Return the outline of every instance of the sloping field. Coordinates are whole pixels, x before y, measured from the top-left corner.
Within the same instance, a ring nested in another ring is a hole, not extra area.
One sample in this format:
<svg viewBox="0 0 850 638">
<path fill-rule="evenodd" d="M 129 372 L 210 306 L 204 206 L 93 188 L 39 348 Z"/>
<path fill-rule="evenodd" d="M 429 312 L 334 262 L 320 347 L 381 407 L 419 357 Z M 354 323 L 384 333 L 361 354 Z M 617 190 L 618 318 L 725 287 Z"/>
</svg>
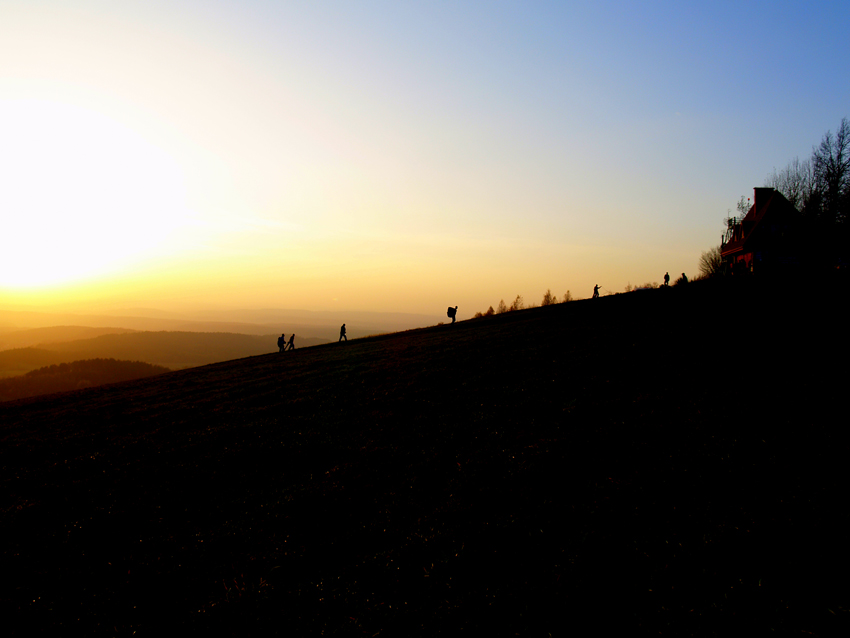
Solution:
<svg viewBox="0 0 850 638">
<path fill-rule="evenodd" d="M 0 598 L 4 615 L 19 622 L 23 634 L 153 635 L 161 631 L 243 635 L 517 635 L 535 636 L 600 633 L 683 635 L 848 635 L 848 532 L 845 401 L 847 336 L 837 330 L 841 295 L 792 306 L 776 290 L 692 285 L 533 309 L 444 326 L 221 363 L 132 382 L 0 405 L 0 447 L 2 527 Z"/>
</svg>

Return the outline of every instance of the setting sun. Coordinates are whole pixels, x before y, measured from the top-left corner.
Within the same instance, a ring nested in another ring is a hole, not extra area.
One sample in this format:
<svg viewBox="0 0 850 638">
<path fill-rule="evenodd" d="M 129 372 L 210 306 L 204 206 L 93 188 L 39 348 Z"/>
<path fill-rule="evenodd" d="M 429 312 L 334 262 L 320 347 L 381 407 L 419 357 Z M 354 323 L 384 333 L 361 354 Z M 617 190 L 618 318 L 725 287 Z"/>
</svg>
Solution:
<svg viewBox="0 0 850 638">
<path fill-rule="evenodd" d="M 0 139 L 4 140 L 0 164 L 4 185 L 0 192 L 0 207 L 4 212 L 4 234 L 8 239 L 0 256 L 0 285 L 12 288 L 28 288 L 74 281 L 115 271 L 129 262 L 146 256 L 173 232 L 185 218 L 182 176 L 178 165 L 167 154 L 130 129 L 105 115 L 72 105 L 38 100 L 11 100 L 0 103 Z"/>
<path fill-rule="evenodd" d="M 232 3 L 70 2 L 5 0 L 0 18 L 0 308 L 144 307 L 173 311 L 178 305 L 431 313 L 452 304 L 468 316 L 519 296 L 538 303 L 545 291 L 588 298 L 597 284 L 606 295 L 662 279 L 665 272 L 696 274 L 701 253 L 718 245 L 727 213 L 777 166 L 810 152 L 812 143 L 846 116 L 845 80 L 820 61 L 842 59 L 844 36 L 836 9 L 808 7 L 763 15 L 745 3 L 707 12 L 682 4 L 617 7 L 615 20 L 603 2 L 578 10 L 570 3 L 445 4 L 391 3 Z M 816 32 L 818 45 L 796 59 L 802 84 L 787 91 L 787 66 L 764 62 L 787 58 L 787 43 L 803 39 Z M 742 41 L 729 24 L 753 31 Z M 748 89 L 756 76 L 769 93 Z"/>
</svg>

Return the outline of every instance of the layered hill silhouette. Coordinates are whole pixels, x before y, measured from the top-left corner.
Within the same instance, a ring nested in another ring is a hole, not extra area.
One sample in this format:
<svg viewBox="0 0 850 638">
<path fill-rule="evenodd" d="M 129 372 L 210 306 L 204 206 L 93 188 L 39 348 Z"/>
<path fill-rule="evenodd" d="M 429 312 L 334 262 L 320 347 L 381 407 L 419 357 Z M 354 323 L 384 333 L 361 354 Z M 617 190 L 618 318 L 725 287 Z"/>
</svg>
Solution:
<svg viewBox="0 0 850 638">
<path fill-rule="evenodd" d="M 228 333 L 172 332 L 137 332 L 125 334 L 109 334 L 90 339 L 53 344 L 50 349 L 59 353 L 85 354 L 87 358 L 112 357 L 128 360 L 142 360 L 174 369 L 191 367 L 278 351 L 276 343 L 279 334 L 253 335 Z M 295 344 L 296 349 L 327 342 L 323 339 L 301 339 L 296 336 Z"/>
<path fill-rule="evenodd" d="M 83 388 L 143 378 L 169 372 L 168 368 L 137 361 L 120 361 L 113 359 L 93 359 L 56 364 L 37 369 L 20 376 L 0 380 L 0 402 Z"/>
<path fill-rule="evenodd" d="M 393 332 L 434 324 L 441 320 L 442 314 L 430 315 L 392 312 L 346 311 L 313 311 L 286 309 L 209 310 L 192 314 L 171 313 L 149 308 L 136 308 L 110 315 L 89 315 L 8 310 L 0 307 L 0 349 L 6 349 L 36 346 L 45 342 L 67 341 L 123 331 L 231 333 L 253 335 L 279 334 L 282 330 L 289 334 L 294 333 L 303 338 L 336 341 L 341 323 L 347 323 L 351 338 Z M 76 330 L 78 334 L 69 338 Z"/>
<path fill-rule="evenodd" d="M 276 339 L 279 335 L 253 335 L 226 333 L 171 332 L 148 332 L 124 331 L 126 332 L 102 334 L 93 338 L 43 343 L 38 346 L 0 351 L 0 378 L 22 374 L 43 366 L 60 364 L 78 360 L 110 358 L 131 361 L 142 361 L 172 369 L 179 369 L 277 351 Z M 296 336 L 295 345 L 298 349 L 329 342 L 325 339 L 315 338 L 302 339 Z"/>
<path fill-rule="evenodd" d="M 837 327 L 844 294 L 789 305 L 782 286 L 716 286 L 706 283 L 530 309 L 448 325 L 218 363 L 134 381 L 0 404 L 0 508 L 3 532 L 0 605 L 29 634 L 115 635 L 169 631 L 243 635 L 432 635 L 465 632 L 478 635 L 553 635 L 622 632 L 626 635 L 786 634 L 845 635 L 848 627 L 846 476 L 847 441 L 842 420 L 845 378 L 833 366 L 848 356 L 848 335 Z"/>
<path fill-rule="evenodd" d="M 17 329 L 7 329 L 0 332 L 0 351 L 33 347 L 39 345 L 93 338 L 106 334 L 118 334 L 134 332 L 134 330 L 123 328 L 57 325 L 53 326 L 21 330 Z"/>
<path fill-rule="evenodd" d="M 42 367 L 67 363 L 75 359 L 74 354 L 65 354 L 39 348 L 22 348 L 18 349 L 0 351 L 0 378 L 19 376 Z"/>
</svg>

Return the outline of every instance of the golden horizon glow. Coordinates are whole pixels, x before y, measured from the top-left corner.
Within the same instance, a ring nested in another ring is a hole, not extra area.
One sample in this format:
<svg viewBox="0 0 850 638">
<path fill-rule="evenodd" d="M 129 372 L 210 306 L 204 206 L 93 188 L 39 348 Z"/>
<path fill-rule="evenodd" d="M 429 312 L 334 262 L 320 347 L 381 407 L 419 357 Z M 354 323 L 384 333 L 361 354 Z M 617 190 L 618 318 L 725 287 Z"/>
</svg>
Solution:
<svg viewBox="0 0 850 638">
<path fill-rule="evenodd" d="M 181 171 L 174 160 L 133 131 L 105 115 L 73 105 L 43 100 L 7 100 L 0 102 L 0 133 L 4 146 L 0 167 L 9 184 L 0 195 L 5 215 L 3 231 L 16 240 L 9 242 L 0 255 L 0 286 L 12 289 L 53 288 L 58 283 L 73 283 L 105 276 L 149 255 L 188 220 Z"/>
<path fill-rule="evenodd" d="M 615 20 L 605 2 L 578 9 L 568 2 L 519 5 L 383 3 L 184 3 L 90 0 L 83 2 L 5 0 L 0 18 L 0 306 L 173 308 L 182 304 L 426 312 L 459 304 L 462 317 L 520 295 L 537 304 L 545 291 L 588 298 L 595 283 L 612 292 L 696 269 L 701 252 L 719 244 L 724 213 L 779 165 L 807 153 L 824 132 L 844 118 L 841 75 L 817 76 L 844 43 L 836 8 L 795 7 L 766 16 L 741 2 L 710 13 L 686 4 L 617 8 Z M 813 71 L 794 92 L 780 91 L 787 68 L 762 61 L 782 59 L 799 23 L 824 36 L 796 62 Z M 728 24 L 757 25 L 752 38 L 738 39 Z M 773 93 L 741 92 L 756 77 Z M 818 94 L 818 109 L 806 99 Z"/>
</svg>

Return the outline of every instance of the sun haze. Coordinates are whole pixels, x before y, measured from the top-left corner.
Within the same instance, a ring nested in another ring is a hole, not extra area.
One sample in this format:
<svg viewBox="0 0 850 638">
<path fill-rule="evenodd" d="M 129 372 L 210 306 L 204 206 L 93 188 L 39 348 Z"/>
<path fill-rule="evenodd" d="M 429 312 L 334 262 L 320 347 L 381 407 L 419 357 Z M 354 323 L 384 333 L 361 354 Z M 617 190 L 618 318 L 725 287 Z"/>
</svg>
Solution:
<svg viewBox="0 0 850 638">
<path fill-rule="evenodd" d="M 846 116 L 848 67 L 831 63 L 844 57 L 849 5 L 823 8 L 796 1 L 760 10 L 737 3 L 698 8 L 664 1 L 625 7 L 620 3 L 408 3 L 138 2 L 10 2 L 0 6 L 0 307 L 272 307 L 430 312 L 458 304 L 460 318 L 519 295 L 538 303 L 544 291 L 587 298 L 598 283 L 605 292 L 663 278 L 664 273 L 695 272 L 700 253 L 718 244 L 725 214 L 775 167 L 809 152 L 813 143 Z"/>
</svg>

